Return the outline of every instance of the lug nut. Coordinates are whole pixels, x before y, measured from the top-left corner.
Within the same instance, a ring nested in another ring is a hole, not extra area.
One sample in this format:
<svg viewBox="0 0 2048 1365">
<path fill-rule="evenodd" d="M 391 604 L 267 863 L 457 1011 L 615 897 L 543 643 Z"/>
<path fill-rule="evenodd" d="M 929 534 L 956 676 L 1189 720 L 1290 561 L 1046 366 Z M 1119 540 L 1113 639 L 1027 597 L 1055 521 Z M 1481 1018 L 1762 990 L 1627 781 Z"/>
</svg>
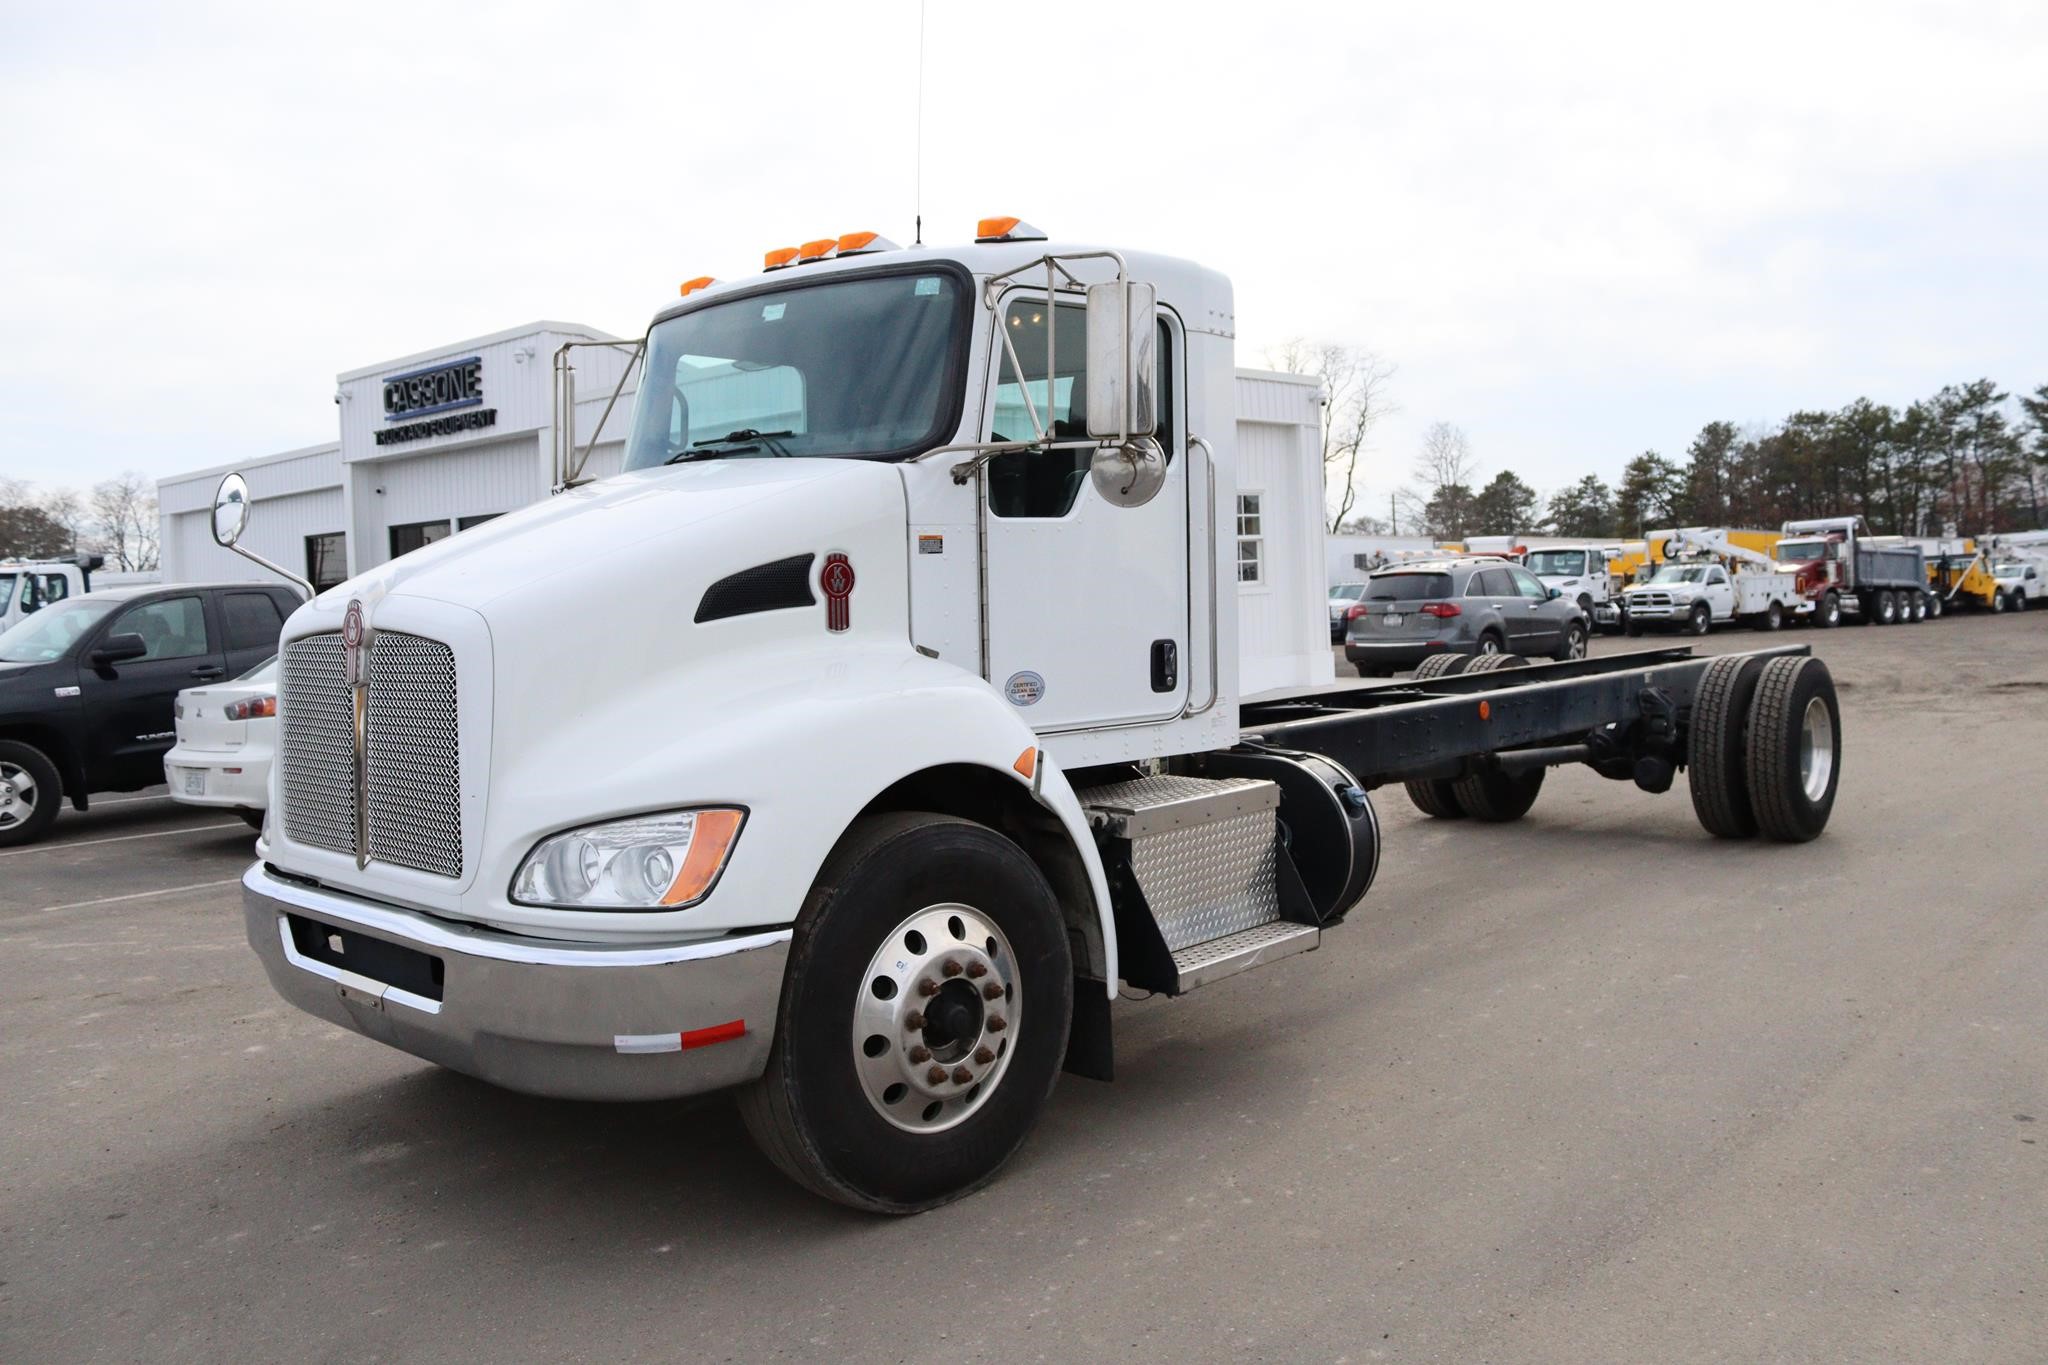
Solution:
<svg viewBox="0 0 2048 1365">
<path fill-rule="evenodd" d="M 908 1057 L 912 1064 L 922 1064 L 930 1060 L 932 1054 L 929 1048 L 922 1045 L 916 1045 L 909 1050 Z"/>
<path fill-rule="evenodd" d="M 980 1065 L 987 1065 L 995 1061 L 995 1053 L 986 1046 L 980 1046 L 974 1054 L 974 1061 Z"/>
<path fill-rule="evenodd" d="M 973 1074 L 964 1064 L 955 1067 L 951 1073 L 951 1078 L 954 1083 L 962 1085 L 968 1084 L 973 1078 Z"/>
<path fill-rule="evenodd" d="M 1002 997 L 1004 993 L 1004 987 L 998 982 L 991 981 L 984 984 L 981 992 L 984 999 L 991 1001 Z"/>
<path fill-rule="evenodd" d="M 930 997 L 936 994 L 940 988 L 939 984 L 929 978 L 922 978 L 918 984 L 917 989 L 919 996 Z"/>
<path fill-rule="evenodd" d="M 947 1078 L 947 1072 L 943 1066 L 932 1065 L 926 1073 L 928 1083 L 934 1085 L 943 1084 Z"/>
<path fill-rule="evenodd" d="M 942 973 L 949 978 L 956 977 L 961 974 L 962 968 L 958 961 L 949 959 L 942 964 Z"/>
<path fill-rule="evenodd" d="M 985 963 L 978 961 L 973 961 L 966 966 L 966 975 L 972 979 L 977 979 L 987 974 L 988 969 Z"/>
<path fill-rule="evenodd" d="M 903 1022 L 907 1031 L 921 1031 L 926 1025 L 926 1020 L 921 1011 L 913 1010 L 906 1015 Z"/>
<path fill-rule="evenodd" d="M 986 1027 L 989 1032 L 1002 1032 L 1007 1028 L 1007 1021 L 1002 1017 L 996 1016 L 988 1019 Z"/>
</svg>

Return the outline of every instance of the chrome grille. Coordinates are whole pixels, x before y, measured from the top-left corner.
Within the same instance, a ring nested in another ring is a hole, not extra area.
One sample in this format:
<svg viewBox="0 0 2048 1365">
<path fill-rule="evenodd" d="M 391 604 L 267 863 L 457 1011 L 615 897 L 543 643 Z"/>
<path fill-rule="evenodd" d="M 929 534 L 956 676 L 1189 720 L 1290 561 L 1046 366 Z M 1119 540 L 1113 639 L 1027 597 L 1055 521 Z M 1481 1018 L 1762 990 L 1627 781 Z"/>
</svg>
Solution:
<svg viewBox="0 0 2048 1365">
<path fill-rule="evenodd" d="M 365 723 L 368 855 L 371 859 L 453 878 L 462 875 L 461 783 L 456 672 L 451 650 L 443 643 L 388 630 L 372 634 L 366 666 L 368 689 Z M 280 745 L 284 825 L 288 838 L 309 845 L 355 856 L 357 818 L 352 705 L 339 634 L 323 634 L 288 643 L 283 652 Z"/>
<path fill-rule="evenodd" d="M 352 699 L 346 680 L 340 636 L 328 633 L 295 641 L 284 647 L 281 679 L 280 739 L 284 828 L 290 838 L 300 843 L 354 855 L 356 820 Z"/>
<path fill-rule="evenodd" d="M 372 636 L 368 665 L 367 749 L 369 854 L 373 859 L 451 877 L 462 872 L 460 797 L 461 783 L 454 661 L 447 645 L 408 634 L 383 631 Z"/>
</svg>

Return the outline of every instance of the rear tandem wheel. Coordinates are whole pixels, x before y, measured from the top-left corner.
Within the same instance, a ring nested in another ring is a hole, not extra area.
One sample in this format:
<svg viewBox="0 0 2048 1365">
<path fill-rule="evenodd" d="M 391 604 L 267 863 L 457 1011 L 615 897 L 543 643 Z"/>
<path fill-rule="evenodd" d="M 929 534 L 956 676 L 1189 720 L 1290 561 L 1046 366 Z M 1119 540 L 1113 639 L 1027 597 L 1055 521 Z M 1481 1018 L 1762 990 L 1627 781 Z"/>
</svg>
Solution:
<svg viewBox="0 0 2048 1365">
<path fill-rule="evenodd" d="M 1465 812 L 1458 802 L 1452 780 L 1428 779 L 1404 782 L 1404 787 L 1410 800 L 1421 812 L 1434 818 L 1449 819 L 1461 818 Z M 1476 655 L 1446 654 L 1431 655 L 1413 670 L 1412 678 L 1417 682 L 1464 672 L 1476 662 Z M 1499 658 L 1508 656 L 1492 655 L 1486 657 Z"/>
</svg>

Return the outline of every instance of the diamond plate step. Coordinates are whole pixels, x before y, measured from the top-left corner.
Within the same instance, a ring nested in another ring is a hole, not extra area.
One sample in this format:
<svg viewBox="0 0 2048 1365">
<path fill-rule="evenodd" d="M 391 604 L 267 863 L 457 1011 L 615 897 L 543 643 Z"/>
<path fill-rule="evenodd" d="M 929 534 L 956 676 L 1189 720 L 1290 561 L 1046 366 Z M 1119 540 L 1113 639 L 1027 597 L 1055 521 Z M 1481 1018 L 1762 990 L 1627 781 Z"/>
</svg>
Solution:
<svg viewBox="0 0 2048 1365">
<path fill-rule="evenodd" d="M 1180 994 L 1281 958 L 1314 949 L 1320 944 L 1318 928 L 1285 921 L 1276 921 L 1187 946 L 1173 953 L 1173 961 L 1178 977 Z"/>
</svg>

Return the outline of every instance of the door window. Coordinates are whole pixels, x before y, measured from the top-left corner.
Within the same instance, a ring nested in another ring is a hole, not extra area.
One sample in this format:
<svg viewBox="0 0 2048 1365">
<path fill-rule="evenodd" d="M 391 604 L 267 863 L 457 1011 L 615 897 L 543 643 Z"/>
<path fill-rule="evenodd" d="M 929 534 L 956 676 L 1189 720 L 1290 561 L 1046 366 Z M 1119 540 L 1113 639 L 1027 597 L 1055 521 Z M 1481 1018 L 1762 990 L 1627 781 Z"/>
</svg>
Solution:
<svg viewBox="0 0 2048 1365">
<path fill-rule="evenodd" d="M 1507 597 L 1516 594 L 1511 580 L 1503 569 L 1487 568 L 1474 572 L 1467 584 L 1466 597 Z"/>
<path fill-rule="evenodd" d="M 989 439 L 997 442 L 1033 439 L 1032 413 L 1052 440 L 1087 439 L 1086 308 L 1064 303 L 1055 310 L 1054 372 L 1048 384 L 1046 372 L 1046 306 L 1043 300 L 1017 300 L 1008 307 L 1002 324 L 1024 372 L 1020 377 L 1006 347 L 997 357 L 999 381 Z M 1080 449 L 1010 451 L 986 462 L 991 514 L 1003 517 L 1063 517 L 1073 508 L 1088 477 L 1093 451 Z M 1170 327 L 1160 320 L 1155 381 L 1159 417 L 1156 436 L 1170 464 L 1175 450 Z"/>
<path fill-rule="evenodd" d="M 1510 575 L 1515 589 L 1521 596 L 1539 601 L 1548 600 L 1549 593 L 1547 588 L 1533 575 L 1521 568 L 1512 568 L 1507 571 Z"/>
<path fill-rule="evenodd" d="M 134 634 L 141 638 L 147 650 L 141 660 L 174 659 L 197 657 L 211 653 L 203 606 L 200 597 L 192 596 L 154 601 L 130 608 L 117 617 L 107 635 Z"/>
<path fill-rule="evenodd" d="M 234 651 L 255 648 L 275 651 L 281 634 L 283 619 L 275 599 L 267 593 L 242 592 L 224 594 L 222 603 L 227 650 Z"/>
</svg>

